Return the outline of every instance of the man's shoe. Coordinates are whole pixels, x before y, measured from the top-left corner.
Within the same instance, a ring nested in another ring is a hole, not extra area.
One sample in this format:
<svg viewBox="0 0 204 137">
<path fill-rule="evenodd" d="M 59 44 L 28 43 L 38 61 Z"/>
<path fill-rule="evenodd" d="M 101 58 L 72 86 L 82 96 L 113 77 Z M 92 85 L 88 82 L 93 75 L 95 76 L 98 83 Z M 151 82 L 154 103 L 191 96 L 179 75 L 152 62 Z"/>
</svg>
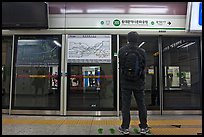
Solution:
<svg viewBox="0 0 204 137">
<path fill-rule="evenodd" d="M 118 129 L 122 134 L 127 135 L 129 134 L 129 130 L 127 129 L 125 129 L 121 127 L 118 128 Z"/>
<path fill-rule="evenodd" d="M 140 134 L 147 134 L 149 132 L 149 128 L 147 127 L 145 128 L 141 128 L 140 130 Z"/>
</svg>

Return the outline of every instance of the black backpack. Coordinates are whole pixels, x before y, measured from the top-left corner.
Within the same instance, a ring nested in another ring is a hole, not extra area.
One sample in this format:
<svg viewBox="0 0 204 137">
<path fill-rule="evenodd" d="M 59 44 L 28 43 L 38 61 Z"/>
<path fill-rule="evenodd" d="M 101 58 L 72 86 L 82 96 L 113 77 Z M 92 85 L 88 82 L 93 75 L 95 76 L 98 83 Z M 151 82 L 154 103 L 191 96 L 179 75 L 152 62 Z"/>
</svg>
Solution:
<svg viewBox="0 0 204 137">
<path fill-rule="evenodd" d="M 127 80 L 135 81 L 139 79 L 143 73 L 144 64 L 142 58 L 142 57 L 139 52 L 135 47 L 131 49 L 131 47 L 130 49 L 128 45 L 128 49 L 123 55 L 125 56 L 122 56 L 123 60 L 122 65 L 122 73 L 123 77 Z"/>
</svg>

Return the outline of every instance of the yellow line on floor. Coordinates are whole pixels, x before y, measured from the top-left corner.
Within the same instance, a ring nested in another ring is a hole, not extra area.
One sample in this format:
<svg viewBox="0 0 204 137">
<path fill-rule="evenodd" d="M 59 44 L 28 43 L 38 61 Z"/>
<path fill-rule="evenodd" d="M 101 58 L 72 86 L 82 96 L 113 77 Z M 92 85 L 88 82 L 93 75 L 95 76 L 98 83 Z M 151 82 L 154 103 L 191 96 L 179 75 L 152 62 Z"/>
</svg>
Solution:
<svg viewBox="0 0 204 137">
<path fill-rule="evenodd" d="M 91 125 L 93 121 L 91 120 L 78 120 L 78 124 L 81 125 Z"/>
<path fill-rule="evenodd" d="M 154 128 L 150 129 L 150 130 L 153 135 L 197 135 L 197 133 L 202 133 L 202 128 Z"/>
<path fill-rule="evenodd" d="M 63 122 L 63 120 L 35 120 L 34 123 L 31 124 L 62 124 Z"/>
<path fill-rule="evenodd" d="M 2 124 L 33 124 L 35 120 L 31 120 L 25 119 L 27 120 L 23 119 L 24 120 L 20 119 L 2 119 Z"/>
<path fill-rule="evenodd" d="M 69 124 L 74 125 L 78 124 L 78 120 L 65 120 L 64 119 L 63 124 Z"/>
<path fill-rule="evenodd" d="M 150 120 L 149 119 L 148 124 L 153 125 L 173 125 L 171 124 L 176 125 L 182 125 L 180 124 L 185 125 L 202 125 L 202 120 L 194 120 L 190 119 L 192 120 Z"/>
<path fill-rule="evenodd" d="M 68 124 L 85 125 L 119 125 L 121 124 L 121 120 L 50 120 L 32 119 L 9 119 L 3 118 L 2 120 L 2 124 Z M 202 125 L 202 120 L 148 120 L 148 125 L 154 126 L 155 125 L 189 125 Z M 135 125 L 139 124 L 139 120 L 131 120 L 130 125 Z"/>
<path fill-rule="evenodd" d="M 202 125 L 202 120 L 177 120 L 179 124 L 180 123 L 181 124 L 182 122 L 182 125 Z"/>
</svg>

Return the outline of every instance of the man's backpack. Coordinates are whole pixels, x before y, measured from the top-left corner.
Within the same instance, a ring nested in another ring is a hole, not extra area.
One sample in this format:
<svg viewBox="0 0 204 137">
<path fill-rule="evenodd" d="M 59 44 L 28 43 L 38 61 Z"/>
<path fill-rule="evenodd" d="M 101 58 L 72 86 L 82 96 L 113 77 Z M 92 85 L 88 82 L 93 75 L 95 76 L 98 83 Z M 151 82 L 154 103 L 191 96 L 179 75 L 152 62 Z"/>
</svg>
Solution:
<svg viewBox="0 0 204 137">
<path fill-rule="evenodd" d="M 121 58 L 123 58 L 122 73 L 123 77 L 127 80 L 135 81 L 141 78 L 142 73 L 143 75 L 143 70 L 144 64 L 142 58 L 142 57 L 137 49 L 133 48 L 134 49 L 130 49 L 128 46 L 128 50 L 123 54 L 125 55 Z"/>
</svg>

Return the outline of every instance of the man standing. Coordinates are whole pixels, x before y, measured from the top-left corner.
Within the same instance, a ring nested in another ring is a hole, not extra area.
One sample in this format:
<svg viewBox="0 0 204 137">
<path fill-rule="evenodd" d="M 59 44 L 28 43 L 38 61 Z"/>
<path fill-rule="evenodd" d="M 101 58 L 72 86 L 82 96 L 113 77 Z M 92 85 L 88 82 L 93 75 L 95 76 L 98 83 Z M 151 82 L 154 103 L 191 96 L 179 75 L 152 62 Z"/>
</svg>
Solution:
<svg viewBox="0 0 204 137">
<path fill-rule="evenodd" d="M 144 83 L 145 76 L 144 71 L 146 63 L 146 57 L 145 50 L 141 48 L 138 47 L 138 42 L 139 36 L 137 32 L 133 31 L 128 33 L 128 41 L 129 43 L 125 46 L 121 47 L 119 51 L 120 79 L 121 90 L 122 100 L 122 123 L 120 127 L 119 126 L 119 131 L 124 134 L 129 134 L 129 127 L 131 119 L 130 114 L 131 96 L 133 91 L 133 93 L 138 107 L 140 124 L 139 125 L 141 134 L 145 134 L 149 131 L 147 123 L 147 110 L 145 105 L 144 94 L 144 89 L 145 81 Z M 128 59 L 128 55 L 133 57 L 129 57 L 129 61 Z M 134 68 L 129 68 L 132 67 Z"/>
</svg>

